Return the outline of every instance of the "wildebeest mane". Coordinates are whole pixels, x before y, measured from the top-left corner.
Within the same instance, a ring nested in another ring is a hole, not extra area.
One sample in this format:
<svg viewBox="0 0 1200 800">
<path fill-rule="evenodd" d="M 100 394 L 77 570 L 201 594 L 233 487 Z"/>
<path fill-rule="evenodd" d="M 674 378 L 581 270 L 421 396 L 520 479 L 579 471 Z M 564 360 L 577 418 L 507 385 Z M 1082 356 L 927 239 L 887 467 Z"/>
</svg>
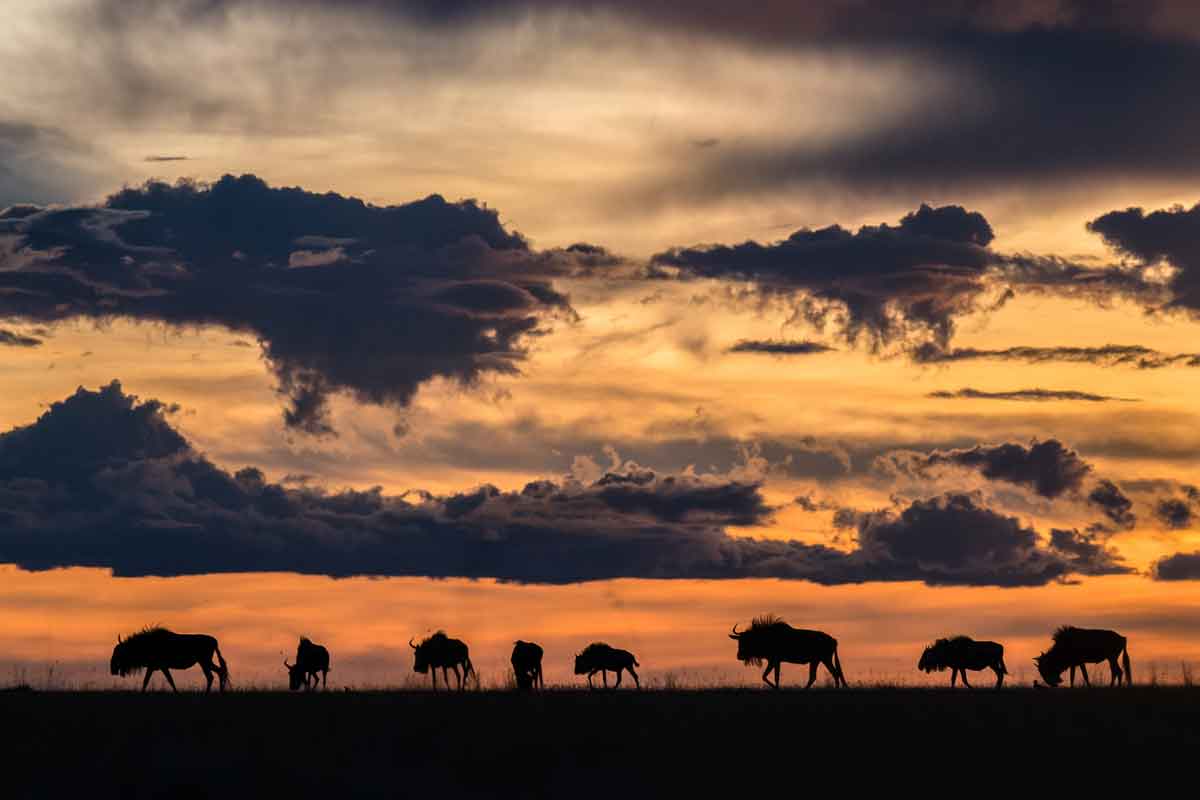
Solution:
<svg viewBox="0 0 1200 800">
<path fill-rule="evenodd" d="M 1068 636 L 1077 630 L 1075 626 L 1067 625 L 1063 625 L 1056 629 L 1052 636 L 1052 640 L 1057 644 L 1063 637 Z"/>
<path fill-rule="evenodd" d="M 152 644 L 154 640 L 169 632 L 166 628 L 160 625 L 150 625 L 121 639 L 115 650 L 118 655 L 118 674 L 123 677 L 133 674 L 139 674 L 148 664 L 146 649 L 147 645 Z"/>
<path fill-rule="evenodd" d="M 773 614 L 765 614 L 752 619 L 750 631 L 754 631 L 766 629 L 771 629 L 777 626 L 786 624 L 782 618 Z"/>
<path fill-rule="evenodd" d="M 956 645 L 966 644 L 972 641 L 967 635 L 955 635 L 950 637 L 940 638 L 926 648 L 922 658 L 923 668 L 929 671 L 944 671 L 949 666 L 947 662 L 948 651 Z"/>
<path fill-rule="evenodd" d="M 593 642 L 586 647 L 577 655 L 580 657 L 591 657 L 614 649 L 606 643 L 602 642 Z"/>
</svg>

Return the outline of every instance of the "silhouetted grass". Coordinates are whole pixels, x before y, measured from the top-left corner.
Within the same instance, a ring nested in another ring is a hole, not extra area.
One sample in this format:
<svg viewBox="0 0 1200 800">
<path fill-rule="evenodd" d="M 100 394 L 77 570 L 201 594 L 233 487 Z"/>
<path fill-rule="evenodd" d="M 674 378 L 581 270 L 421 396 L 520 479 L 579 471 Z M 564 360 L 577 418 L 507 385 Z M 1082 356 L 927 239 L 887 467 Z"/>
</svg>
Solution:
<svg viewBox="0 0 1200 800">
<path fill-rule="evenodd" d="M 530 695 L 496 691 L 458 693 L 342 691 L 311 694 L 239 691 L 223 695 L 117 692 L 0 692 L 5 797 L 250 797 L 646 797 L 710 796 L 726 789 L 749 798 L 778 777 L 814 771 L 848 789 L 832 797 L 854 797 L 849 788 L 880 778 L 911 785 L 950 769 L 978 770 L 977 780 L 1043 787 L 1056 766 L 1094 764 L 1110 752 L 1129 768 L 1151 755 L 1200 744 L 1200 689 L 1173 687 L 1118 689 L 941 689 L 687 690 L 664 683 L 665 691 L 554 690 Z"/>
</svg>

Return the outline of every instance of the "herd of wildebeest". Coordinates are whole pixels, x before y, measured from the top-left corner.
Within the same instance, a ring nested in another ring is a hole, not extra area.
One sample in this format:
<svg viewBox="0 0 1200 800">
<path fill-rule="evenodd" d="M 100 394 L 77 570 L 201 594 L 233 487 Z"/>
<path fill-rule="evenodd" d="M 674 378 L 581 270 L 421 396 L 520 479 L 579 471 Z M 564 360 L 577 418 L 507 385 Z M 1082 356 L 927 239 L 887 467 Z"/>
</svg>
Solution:
<svg viewBox="0 0 1200 800">
<path fill-rule="evenodd" d="M 729 637 L 738 643 L 737 658 L 747 665 L 766 666 L 761 679 L 769 686 L 778 690 L 782 663 L 809 664 L 808 688 L 815 682 L 819 665 L 824 665 L 838 688 L 848 686 L 839 660 L 837 640 L 826 632 L 794 628 L 776 616 L 754 618 L 749 628 L 739 632 L 735 623 Z M 119 637 L 111 658 L 111 673 L 122 677 L 144 671 L 143 692 L 155 671 L 161 672 L 172 689 L 176 689 L 170 670 L 199 666 L 207 680 L 206 691 L 210 691 L 216 674 L 222 692 L 229 683 L 229 669 L 215 637 L 202 634 L 178 634 L 161 627 L 152 627 L 124 638 Z M 1131 684 L 1131 671 L 1126 639 L 1114 631 L 1063 626 L 1054 632 L 1050 649 L 1033 659 L 1045 684 L 1052 687 L 1062 684 L 1062 674 L 1069 669 L 1071 686 L 1078 668 L 1085 684 L 1090 685 L 1086 664 L 1108 662 L 1111 672 L 1110 685 Z M 917 668 L 927 673 L 949 669 L 951 687 L 960 675 L 968 688 L 967 671 L 993 670 L 999 689 L 1007 673 L 1003 645 L 990 641 L 977 641 L 962 635 L 937 640 L 923 651 Z M 448 671 L 455 673 L 457 689 L 464 689 L 474 670 L 466 643 L 438 631 L 418 644 L 408 641 L 414 652 L 414 672 L 431 675 L 433 689 L 437 689 L 436 671 L 441 668 L 444 686 L 449 689 Z M 620 686 L 623 672 L 627 671 L 639 689 L 641 684 L 634 668 L 641 666 L 632 653 L 595 641 L 575 656 L 574 674 L 586 676 L 591 689 L 595 673 L 601 673 L 604 687 L 608 688 L 608 671 L 616 674 L 615 688 Z M 331 656 L 326 648 L 301 637 L 293 664 L 284 659 L 291 690 L 325 688 Z M 533 642 L 516 641 L 510 658 L 517 690 L 544 688 L 542 673 L 543 648 Z"/>
</svg>

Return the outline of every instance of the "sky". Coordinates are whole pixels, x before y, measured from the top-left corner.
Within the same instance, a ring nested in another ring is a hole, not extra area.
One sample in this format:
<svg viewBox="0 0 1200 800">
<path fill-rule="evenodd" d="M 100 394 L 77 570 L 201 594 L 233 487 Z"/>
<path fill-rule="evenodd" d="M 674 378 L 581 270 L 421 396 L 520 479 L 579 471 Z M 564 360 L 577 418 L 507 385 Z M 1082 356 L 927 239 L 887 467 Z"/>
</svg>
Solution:
<svg viewBox="0 0 1200 800">
<path fill-rule="evenodd" d="M 550 683 L 572 684 L 571 656 L 593 639 L 635 651 L 651 685 L 756 684 L 726 633 L 766 612 L 834 635 L 850 681 L 939 682 L 914 670 L 923 645 L 956 632 L 1005 643 L 1014 680 L 1032 681 L 1032 661 L 1059 625 L 1112 628 L 1128 636 L 1136 679 L 1178 681 L 1200 656 L 1200 428 L 1193 398 L 1200 392 L 1200 123 L 1189 78 L 1200 69 L 1200 14 L 1183 2 L 788 3 L 414 0 L 50 0 L 6 8 L 9 32 L 0 45 L 0 680 L 105 688 L 123 685 L 106 670 L 115 637 L 152 624 L 216 635 L 241 685 L 283 685 L 282 658 L 303 634 L 330 647 L 335 686 L 415 686 L 407 642 L 441 628 L 467 641 L 488 685 L 501 685 L 513 639 L 541 641 Z"/>
</svg>

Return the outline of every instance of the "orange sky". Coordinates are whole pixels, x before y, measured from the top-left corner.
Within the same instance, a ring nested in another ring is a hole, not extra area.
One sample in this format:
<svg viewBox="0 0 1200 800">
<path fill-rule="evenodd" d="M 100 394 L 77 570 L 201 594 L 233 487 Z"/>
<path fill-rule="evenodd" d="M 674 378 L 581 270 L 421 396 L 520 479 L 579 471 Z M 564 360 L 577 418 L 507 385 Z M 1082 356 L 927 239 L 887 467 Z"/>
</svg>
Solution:
<svg viewBox="0 0 1200 800">
<path fill-rule="evenodd" d="M 1031 679 L 1030 662 L 1060 623 L 1114 628 L 1129 636 L 1136 679 L 1180 677 L 1180 663 L 1200 660 L 1200 583 L 1152 581 L 1150 567 L 1163 556 L 1200 550 L 1200 528 L 1171 528 L 1156 512 L 1156 481 L 1200 485 L 1199 368 L 983 360 L 917 365 L 901 346 L 876 349 L 802 313 L 803 292 L 760 292 L 750 279 L 644 280 L 629 272 L 552 278 L 575 312 L 546 319 L 513 374 L 486 370 L 470 385 L 434 376 L 405 401 L 368 402 L 334 391 L 329 418 L 337 437 L 318 438 L 285 428 L 267 340 L 214 323 L 181 328 L 120 314 L 99 324 L 75 316 L 48 323 L 0 306 L 0 331 L 43 339 L 38 347 L 0 345 L 0 434 L 34 422 L 54 401 L 119 380 L 127 393 L 176 405 L 167 420 L 221 470 L 260 467 L 270 483 L 448 495 L 488 484 L 513 492 L 538 479 L 592 481 L 633 461 L 662 475 L 695 473 L 755 483 L 774 512 L 758 526 L 728 527 L 727 534 L 851 548 L 852 536 L 834 524 L 837 509 L 898 511 L 916 499 L 967 491 L 1046 538 L 1054 528 L 1086 530 L 1098 513 L 1075 493 L 1054 498 L 962 468 L 917 477 L 882 474 L 871 462 L 881 454 L 1057 439 L 1130 495 L 1138 523 L 1105 539 L 1136 572 L 1033 588 L 941 587 L 911 582 L 828 586 L 776 580 L 619 580 L 553 587 L 419 578 L 339 579 L 278 573 L 118 579 L 94 568 L 28 572 L 0 563 L 0 679 L 57 675 L 72 685 L 113 687 L 105 665 L 115 635 L 152 623 L 219 636 L 237 680 L 280 684 L 279 657 L 302 632 L 331 646 L 337 685 L 397 685 L 411 680 L 407 638 L 441 627 L 467 640 L 486 681 L 499 683 L 512 639 L 536 639 L 547 647 L 549 682 L 569 682 L 569 655 L 594 638 L 634 650 L 652 681 L 758 682 L 734 661 L 728 626 L 766 611 L 836 635 L 850 680 L 924 681 L 913 668 L 924 642 L 956 631 L 1005 642 L 1014 678 Z M 1085 224 L 1110 210 L 1196 204 L 1195 157 L 1182 146 L 1174 169 L 1141 154 L 1112 153 L 1112 164 L 1077 164 L 1069 147 L 1054 168 L 994 170 L 985 151 L 976 170 L 888 163 L 889 153 L 921 135 L 928 120 L 987 120 L 1003 101 L 1004 49 L 987 36 L 1021 36 L 1024 21 L 982 22 L 981 58 L 958 69 L 943 41 L 757 38 L 768 23 L 727 32 L 665 18 L 627 16 L 618 3 L 575 14 L 568 3 L 516 4 L 522 12 L 481 21 L 435 23 L 310 3 L 288 14 L 269 4 L 230 3 L 219 18 L 197 20 L 176 3 L 130 18 L 91 0 L 58 0 L 13 9 L 0 48 L 0 205 L 95 203 L 125 184 L 250 172 L 270 183 L 400 205 L 433 193 L 483 201 L 538 251 L 597 242 L 636 268 L 666 248 L 754 240 L 768 245 L 804 228 L 893 224 L 925 202 L 980 212 L 996 234 L 990 252 L 1127 268 L 1138 259 L 1114 251 Z M 1141 300 L 1032 290 L 1001 298 L 998 282 L 972 312 L 955 318 L 952 348 L 1144 346 L 1167 354 L 1196 353 L 1200 330 L 1194 310 L 1151 312 Z M 812 340 L 831 351 L 794 357 L 729 352 L 741 340 Z M 1039 401 L 930 397 L 963 389 L 997 393 L 1039 389 L 1116 398 Z M 0 228 L 0 278 L 29 260 Z M 857 146 L 881 174 L 863 179 L 853 158 L 821 170 Z M 1107 139 L 1077 152 L 1106 152 Z"/>
</svg>

